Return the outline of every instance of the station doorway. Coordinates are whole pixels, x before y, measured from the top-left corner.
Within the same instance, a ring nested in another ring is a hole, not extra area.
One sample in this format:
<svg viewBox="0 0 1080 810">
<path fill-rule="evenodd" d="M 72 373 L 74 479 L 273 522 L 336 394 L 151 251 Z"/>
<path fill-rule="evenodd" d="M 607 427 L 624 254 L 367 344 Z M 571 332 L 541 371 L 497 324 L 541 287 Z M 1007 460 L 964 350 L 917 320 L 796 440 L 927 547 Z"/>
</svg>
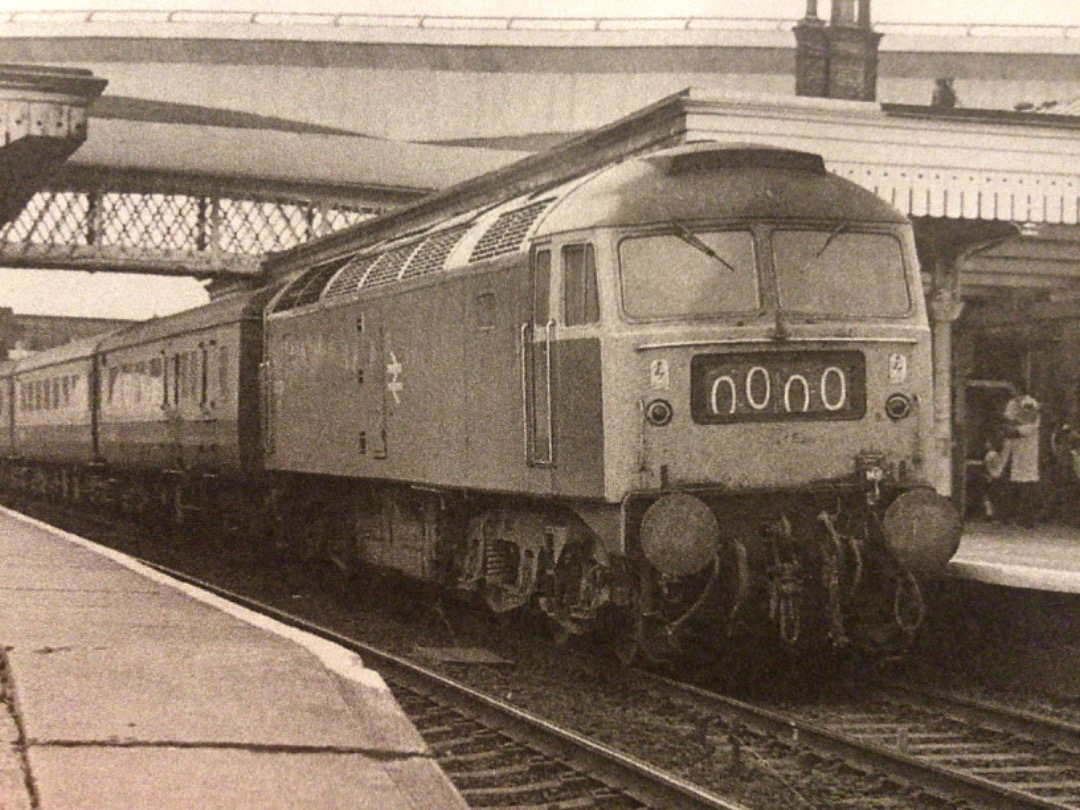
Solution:
<svg viewBox="0 0 1080 810">
<path fill-rule="evenodd" d="M 1080 513 L 1075 504 L 1080 498 L 1080 382 L 1080 300 L 1065 306 L 1048 306 L 1046 301 L 1019 300 L 1004 308 L 1001 302 L 970 306 L 954 325 L 953 425 L 954 429 L 953 490 L 957 505 L 968 520 L 988 517 L 984 497 L 987 478 L 984 459 L 991 446 L 1003 436 L 1005 406 L 1015 393 L 1029 393 L 1040 405 L 1040 473 L 1042 497 L 1041 520 L 1063 520 L 1080 525 Z"/>
</svg>

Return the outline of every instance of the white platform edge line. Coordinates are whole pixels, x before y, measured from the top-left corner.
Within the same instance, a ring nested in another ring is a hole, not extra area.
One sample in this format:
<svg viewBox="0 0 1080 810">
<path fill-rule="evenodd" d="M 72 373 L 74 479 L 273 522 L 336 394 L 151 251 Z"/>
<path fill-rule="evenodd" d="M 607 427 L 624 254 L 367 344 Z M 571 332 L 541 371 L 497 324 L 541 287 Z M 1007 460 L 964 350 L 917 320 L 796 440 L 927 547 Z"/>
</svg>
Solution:
<svg viewBox="0 0 1080 810">
<path fill-rule="evenodd" d="M 282 637 L 303 647 L 319 659 L 327 669 L 361 686 L 391 694 L 380 673 L 366 667 L 359 655 L 336 644 L 235 604 L 195 586 L 180 582 L 137 561 L 124 553 L 98 545 L 89 540 L 0 505 L 0 513 L 50 533 L 105 557 L 146 578 L 180 591 L 196 600 L 258 628 Z"/>
<path fill-rule="evenodd" d="M 1073 594 L 1080 593 L 1080 579 L 1076 574 L 1056 569 L 994 563 L 983 563 L 972 561 L 954 559 L 949 563 L 948 572 L 954 577 L 1013 587 Z"/>
</svg>

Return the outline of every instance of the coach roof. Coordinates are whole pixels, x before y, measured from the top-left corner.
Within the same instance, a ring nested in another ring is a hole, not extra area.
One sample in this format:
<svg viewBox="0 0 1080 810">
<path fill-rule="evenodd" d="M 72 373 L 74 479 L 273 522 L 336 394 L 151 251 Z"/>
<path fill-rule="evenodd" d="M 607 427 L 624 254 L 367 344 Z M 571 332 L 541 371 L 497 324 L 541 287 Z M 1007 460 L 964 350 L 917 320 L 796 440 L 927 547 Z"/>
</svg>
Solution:
<svg viewBox="0 0 1080 810">
<path fill-rule="evenodd" d="M 537 236 L 585 227 L 622 227 L 642 225 L 668 219 L 683 221 L 707 221 L 764 218 L 901 223 L 907 221 L 901 213 L 869 191 L 826 171 L 819 155 L 760 145 L 701 142 L 675 147 L 628 160 L 598 172 L 567 194 L 546 216 L 537 230 Z"/>
<path fill-rule="evenodd" d="M 89 359 L 96 353 L 100 344 L 111 335 L 128 327 L 123 327 L 119 329 L 73 340 L 65 344 L 33 353 L 16 361 L 16 373 L 20 374 L 28 371 L 45 368 L 66 362 Z"/>
<path fill-rule="evenodd" d="M 269 295 L 268 291 L 260 290 L 253 292 L 240 292 L 225 296 L 202 306 L 166 316 L 153 318 L 115 333 L 102 343 L 100 349 L 103 353 L 200 331 L 249 319 L 256 319 L 262 316 L 260 305 Z"/>
</svg>

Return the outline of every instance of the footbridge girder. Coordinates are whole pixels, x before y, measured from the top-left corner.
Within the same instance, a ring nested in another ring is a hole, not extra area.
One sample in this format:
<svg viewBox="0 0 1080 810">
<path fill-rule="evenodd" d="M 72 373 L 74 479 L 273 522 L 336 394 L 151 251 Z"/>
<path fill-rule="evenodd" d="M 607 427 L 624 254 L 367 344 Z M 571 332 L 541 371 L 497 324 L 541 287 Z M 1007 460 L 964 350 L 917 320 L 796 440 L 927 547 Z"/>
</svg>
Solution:
<svg viewBox="0 0 1080 810">
<path fill-rule="evenodd" d="M 420 192 L 356 189 L 239 178 L 197 176 L 69 164 L 28 201 L 21 214 L 0 230 L 0 266 L 193 276 L 201 278 L 233 278 L 258 276 L 261 257 L 361 221 L 418 196 Z"/>
</svg>

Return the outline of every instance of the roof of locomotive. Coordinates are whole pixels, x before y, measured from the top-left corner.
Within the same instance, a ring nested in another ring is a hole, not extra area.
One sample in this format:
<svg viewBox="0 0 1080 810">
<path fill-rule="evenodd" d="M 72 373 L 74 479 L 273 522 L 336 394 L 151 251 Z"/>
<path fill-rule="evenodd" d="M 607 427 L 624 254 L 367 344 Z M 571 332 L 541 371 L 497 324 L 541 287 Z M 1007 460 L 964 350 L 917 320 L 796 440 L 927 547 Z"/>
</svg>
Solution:
<svg viewBox="0 0 1080 810">
<path fill-rule="evenodd" d="M 111 335 L 101 343 L 100 351 L 107 352 L 138 345 L 178 335 L 238 322 L 243 320 L 261 318 L 262 306 L 273 290 L 265 288 L 258 290 L 233 293 L 204 305 L 167 316 L 154 318 L 132 326 Z"/>
<path fill-rule="evenodd" d="M 691 222 L 764 218 L 810 221 L 823 219 L 868 222 L 903 223 L 907 218 L 881 198 L 850 181 L 826 171 L 822 158 L 815 154 L 762 145 L 702 142 L 687 144 L 636 157 L 597 172 L 585 182 L 573 187 L 543 218 L 536 231 L 537 236 L 585 227 L 629 227 L 670 220 Z"/>
<path fill-rule="evenodd" d="M 737 221 L 751 219 L 904 223 L 904 216 L 869 191 L 826 171 L 822 158 L 816 154 L 753 144 L 723 144 L 709 141 L 663 149 L 598 169 L 594 172 L 445 218 L 413 231 L 390 229 L 385 239 L 356 245 L 354 250 L 315 263 L 290 278 L 269 307 L 271 316 L 354 296 L 366 290 L 528 252 L 532 238 L 585 228 L 634 226 L 675 221 L 696 222 Z"/>
</svg>

